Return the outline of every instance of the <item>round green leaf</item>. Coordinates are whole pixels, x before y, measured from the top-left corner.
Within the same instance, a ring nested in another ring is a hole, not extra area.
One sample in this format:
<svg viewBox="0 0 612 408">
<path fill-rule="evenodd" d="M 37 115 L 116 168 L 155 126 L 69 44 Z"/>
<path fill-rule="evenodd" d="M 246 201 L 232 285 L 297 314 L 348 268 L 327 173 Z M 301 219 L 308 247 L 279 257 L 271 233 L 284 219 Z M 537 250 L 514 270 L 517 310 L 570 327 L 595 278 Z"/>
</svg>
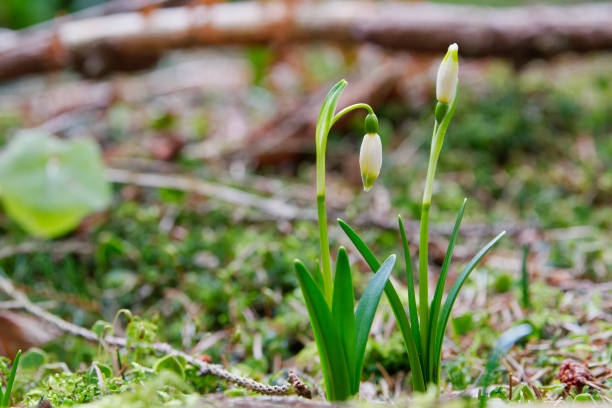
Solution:
<svg viewBox="0 0 612 408">
<path fill-rule="evenodd" d="M 31 234 L 43 237 L 54 237 L 66 233 L 78 225 L 83 218 L 92 212 L 103 209 L 110 201 L 110 188 L 104 177 L 104 169 L 99 148 L 96 143 L 88 139 L 81 139 L 65 141 L 39 130 L 34 130 L 20 133 L 12 140 L 0 157 L 0 192 L 2 201 L 9 216 Z"/>
<path fill-rule="evenodd" d="M 25 369 L 32 368 L 37 369 L 41 366 L 46 363 L 46 356 L 45 352 L 38 348 L 31 348 L 22 355 L 20 362 L 21 367 Z"/>
</svg>

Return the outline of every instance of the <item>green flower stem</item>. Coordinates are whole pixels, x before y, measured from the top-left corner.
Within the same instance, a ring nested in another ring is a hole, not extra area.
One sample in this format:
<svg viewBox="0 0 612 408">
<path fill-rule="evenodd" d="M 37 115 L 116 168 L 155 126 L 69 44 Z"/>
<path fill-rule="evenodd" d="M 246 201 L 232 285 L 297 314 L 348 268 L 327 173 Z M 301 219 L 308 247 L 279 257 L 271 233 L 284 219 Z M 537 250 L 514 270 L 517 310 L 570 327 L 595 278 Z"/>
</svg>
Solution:
<svg viewBox="0 0 612 408">
<path fill-rule="evenodd" d="M 332 303 L 333 290 L 331 261 L 327 226 L 327 219 L 325 201 L 325 165 L 326 145 L 329 129 L 323 137 L 323 138 L 317 146 L 316 157 L 316 176 L 317 198 L 317 211 L 321 252 L 321 268 L 323 276 L 323 290 L 325 299 L 331 309 Z M 369 113 L 373 113 L 373 109 L 368 104 L 362 103 L 358 103 L 347 107 L 343 109 L 334 116 L 329 127 L 330 127 L 345 114 L 357 109 L 366 109 Z"/>
<path fill-rule="evenodd" d="M 428 354 L 428 342 L 429 322 L 428 276 L 428 241 L 429 217 L 435 174 L 440 153 L 443 145 L 445 134 L 456 107 L 457 91 L 455 97 L 448 108 L 444 111 L 440 121 L 436 120 L 434 124 L 430 155 L 424 190 L 421 213 L 420 235 L 419 244 L 419 303 L 420 327 L 421 341 L 424 353 Z M 429 357 L 426 354 L 424 361 L 428 361 Z M 432 373 L 426 373 L 425 377 L 428 378 Z M 427 365 L 424 363 L 423 369 L 427 370 Z"/>
<path fill-rule="evenodd" d="M 422 201 L 420 231 L 419 250 L 419 310 L 421 330 L 420 331 L 423 350 L 427 350 L 427 334 L 429 315 L 428 284 L 428 241 L 429 215 L 434 181 L 437 164 L 442 143 L 438 143 L 440 138 L 438 133 L 439 127 L 437 121 L 434 126 L 430 156 Z"/>
<path fill-rule="evenodd" d="M 327 226 L 327 220 L 325 204 L 325 194 L 317 195 L 317 210 L 319 231 L 321 252 L 321 256 L 323 280 L 323 290 L 326 301 L 330 307 L 332 304 L 332 296 L 333 292 L 332 281 L 331 264 Z"/>
<path fill-rule="evenodd" d="M 345 114 L 356 109 L 365 109 L 369 112 L 367 113 L 373 114 L 374 112 L 373 110 L 368 104 L 364 103 L 357 103 L 344 108 L 339 112 L 335 115 L 332 121 L 331 126 Z"/>
</svg>

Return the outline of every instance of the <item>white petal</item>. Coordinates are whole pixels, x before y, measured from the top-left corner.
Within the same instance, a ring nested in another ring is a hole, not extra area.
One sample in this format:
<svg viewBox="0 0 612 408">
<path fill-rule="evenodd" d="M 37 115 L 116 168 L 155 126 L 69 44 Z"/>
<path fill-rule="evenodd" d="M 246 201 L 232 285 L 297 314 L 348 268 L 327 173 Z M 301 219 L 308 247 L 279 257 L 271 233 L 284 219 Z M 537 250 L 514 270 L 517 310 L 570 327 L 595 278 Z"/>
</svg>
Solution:
<svg viewBox="0 0 612 408">
<path fill-rule="evenodd" d="M 365 191 L 369 190 L 378 176 L 382 165 L 382 144 L 379 134 L 366 134 L 363 139 L 360 151 L 360 160 L 359 158 L 361 172 Z"/>
</svg>

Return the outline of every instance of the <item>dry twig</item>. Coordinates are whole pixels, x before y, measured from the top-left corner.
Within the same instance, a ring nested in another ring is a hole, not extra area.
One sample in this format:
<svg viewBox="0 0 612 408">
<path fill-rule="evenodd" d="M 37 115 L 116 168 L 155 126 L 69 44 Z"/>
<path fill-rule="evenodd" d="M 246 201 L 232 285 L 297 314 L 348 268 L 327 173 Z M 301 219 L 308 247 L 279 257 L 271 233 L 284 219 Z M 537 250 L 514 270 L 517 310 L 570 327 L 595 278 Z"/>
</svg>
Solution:
<svg viewBox="0 0 612 408">
<path fill-rule="evenodd" d="M 50 324 L 63 332 L 74 335 L 95 343 L 102 343 L 121 348 L 126 348 L 127 342 L 125 338 L 113 336 L 106 336 L 102 338 L 92 331 L 66 321 L 50 313 L 34 304 L 21 292 L 16 289 L 11 281 L 4 277 L 0 276 L 0 290 L 16 301 L 20 303 L 22 308 L 29 313 Z M 263 384 L 248 378 L 238 376 L 233 374 L 219 366 L 206 363 L 182 351 L 174 349 L 168 343 L 154 343 L 147 346 L 162 354 L 182 357 L 190 364 L 198 368 L 201 375 L 213 375 L 234 384 L 262 394 L 271 395 L 284 395 L 289 393 L 292 388 L 291 384 L 286 384 L 279 386 L 274 386 Z"/>
</svg>

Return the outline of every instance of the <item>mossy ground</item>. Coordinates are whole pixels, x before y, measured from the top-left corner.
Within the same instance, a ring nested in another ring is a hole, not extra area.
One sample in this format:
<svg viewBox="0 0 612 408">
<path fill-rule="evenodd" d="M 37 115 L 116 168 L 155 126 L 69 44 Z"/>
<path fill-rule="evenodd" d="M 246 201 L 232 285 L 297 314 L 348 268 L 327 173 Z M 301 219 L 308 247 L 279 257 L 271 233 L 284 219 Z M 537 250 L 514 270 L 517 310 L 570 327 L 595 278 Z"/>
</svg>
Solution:
<svg viewBox="0 0 612 408">
<path fill-rule="evenodd" d="M 511 400 L 602 400 L 609 396 L 612 349 L 611 227 L 612 221 L 612 60 L 609 55 L 532 63 L 518 72 L 500 61 L 464 64 L 457 112 L 445 139 L 432 206 L 432 221 L 442 229 L 453 220 L 464 197 L 470 198 L 464 221 L 465 234 L 460 239 L 450 277 L 493 234 L 478 225 L 506 226 L 513 231 L 472 274 L 458 300 L 443 352 L 442 393 L 450 398 L 476 398 L 487 355 L 501 332 L 525 320 L 534 326 L 534 333 L 515 347 L 495 372 L 491 396 L 507 401 L 510 372 L 514 379 Z M 322 385 L 311 331 L 292 262 L 297 256 L 313 267 L 318 257 L 317 227 L 312 220 L 268 220 L 255 210 L 185 192 L 115 184 L 113 203 L 107 212 L 90 217 L 74 234 L 26 253 L 12 253 L 0 260 L 2 271 L 35 300 L 52 301 L 49 310 L 76 324 L 92 328 L 98 320 L 115 323 L 114 331 L 137 342 L 164 341 L 186 351 L 193 350 L 236 373 L 273 384 L 285 381 L 289 369 L 295 369 L 311 387 Z M 69 138 L 85 130 L 102 144 L 110 166 L 131 162 L 136 169 L 184 174 L 287 200 L 298 206 L 314 207 L 313 147 L 287 160 L 254 166 L 252 161 L 221 156 L 213 160 L 193 160 L 187 153 L 190 147 L 213 136 L 229 98 L 254 123 L 263 123 L 282 101 L 271 76 L 279 57 L 257 48 L 248 53 L 258 83 L 233 96 L 186 92 L 170 97 L 155 97 L 136 105 L 122 100 L 62 131 Z M 251 394 L 189 368 L 174 376 L 159 374 L 153 369 L 160 356 L 143 346 L 120 352 L 85 343 L 67 334 L 41 346 L 43 361 L 18 371 L 14 403 L 32 407 L 43 397 L 59 408 L 97 400 L 97 406 L 185 406 L 205 394 L 222 393 L 229 397 Z M 385 160 L 373 194 L 362 193 L 356 162 L 362 122 L 358 117 L 329 136 L 328 195 L 333 211 L 349 221 L 360 221 L 365 214 L 391 224 L 399 212 L 406 219 L 417 219 L 432 123 L 432 77 L 403 80 L 397 94 L 375 107 L 381 124 Z M 365 400 L 398 401 L 409 395 L 410 374 L 407 356 L 387 303 L 383 300 L 366 355 L 362 392 Z M 351 52 L 343 54 L 332 48 L 311 47 L 295 54 L 305 62 L 300 89 L 289 96 L 297 98 L 352 68 Z M 566 391 L 556 376 L 561 362 L 567 357 L 586 362 L 603 387 Z M 399 237 L 395 229 L 382 229 L 367 223 L 357 228 L 378 254 L 399 253 Z M 367 281 L 368 269 L 339 228 L 330 225 L 331 247 L 346 245 L 354 265 L 354 279 L 360 293 Z M 160 162 L 150 144 L 180 135 L 185 145 L 177 156 Z M 3 248 L 31 240 L 3 215 L 0 221 Z M 523 244 L 529 245 L 530 306 L 525 308 L 519 283 Z M 1 114 L 2 137 L 7 138 L 30 119 L 7 108 Z M 442 262 L 445 234 L 436 234 L 432 241 L 432 274 Z M 54 250 L 66 240 L 87 244 L 77 252 Z M 399 293 L 405 293 L 406 277 L 398 267 L 393 278 Z M 0 371 L 6 378 L 7 360 L 1 360 Z"/>
</svg>

